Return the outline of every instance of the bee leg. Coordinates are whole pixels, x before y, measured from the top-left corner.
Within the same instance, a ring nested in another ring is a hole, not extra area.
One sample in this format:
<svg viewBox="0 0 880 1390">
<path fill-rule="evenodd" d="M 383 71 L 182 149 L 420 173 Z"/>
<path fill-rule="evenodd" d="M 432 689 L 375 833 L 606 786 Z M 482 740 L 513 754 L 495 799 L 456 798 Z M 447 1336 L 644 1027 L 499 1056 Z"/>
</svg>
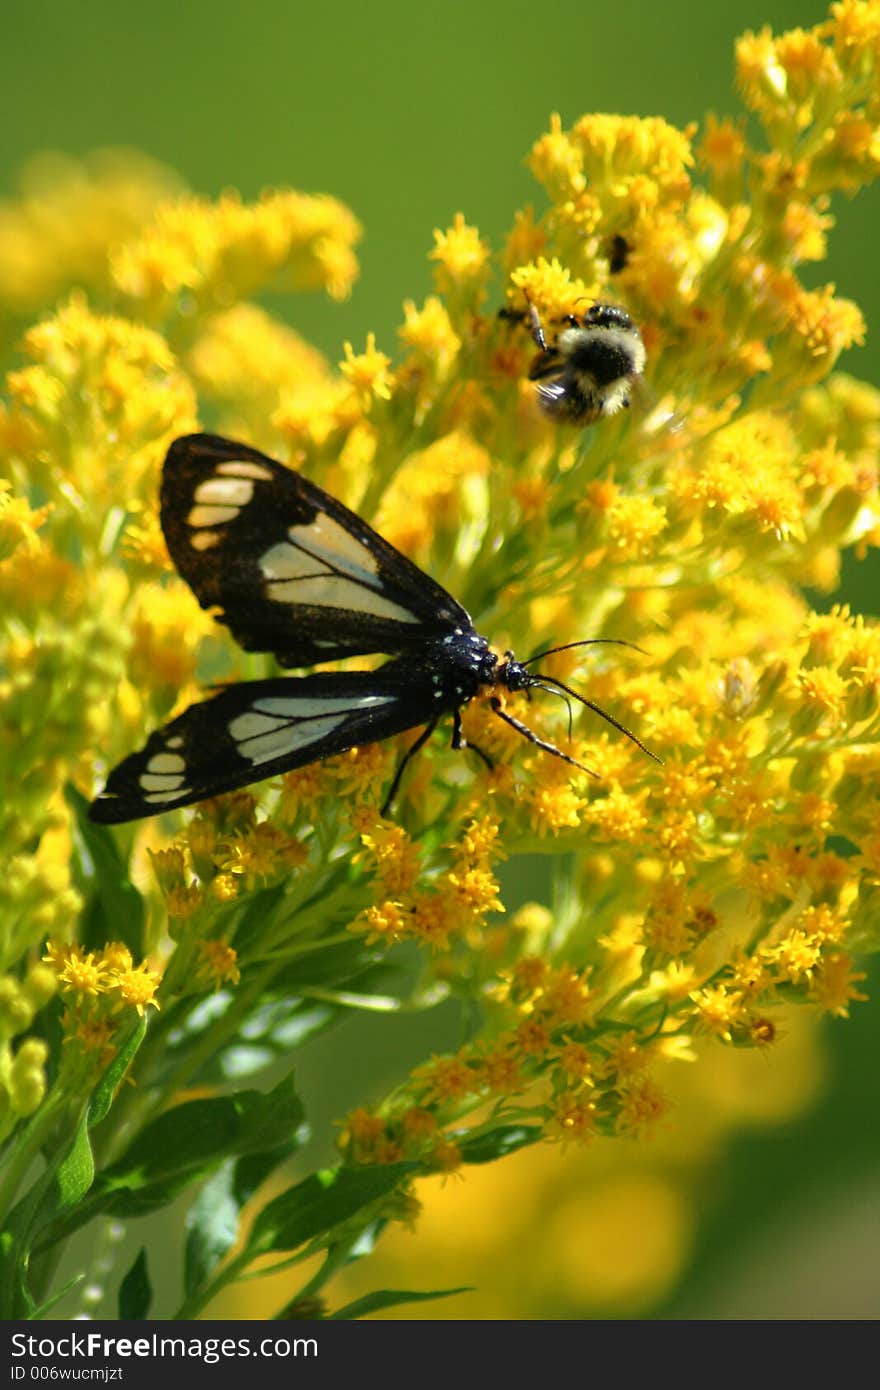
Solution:
<svg viewBox="0 0 880 1390">
<path fill-rule="evenodd" d="M 544 353 L 548 350 L 547 342 L 540 316 L 537 309 L 524 291 L 528 312 L 528 318 L 531 335 L 538 348 Z"/>
</svg>

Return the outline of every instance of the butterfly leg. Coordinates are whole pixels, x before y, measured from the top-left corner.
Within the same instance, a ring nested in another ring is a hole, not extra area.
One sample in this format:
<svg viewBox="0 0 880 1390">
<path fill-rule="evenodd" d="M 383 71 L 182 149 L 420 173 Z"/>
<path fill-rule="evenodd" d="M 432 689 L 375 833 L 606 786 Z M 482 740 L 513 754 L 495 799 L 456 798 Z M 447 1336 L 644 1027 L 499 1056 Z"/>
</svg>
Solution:
<svg viewBox="0 0 880 1390">
<path fill-rule="evenodd" d="M 383 817 L 388 813 L 397 793 L 403 773 L 408 763 L 421 749 L 427 742 L 437 727 L 442 716 L 438 715 L 425 727 L 404 755 L 397 769 L 388 793 L 382 805 L 380 813 Z"/>
<path fill-rule="evenodd" d="M 460 710 L 456 709 L 453 713 L 453 732 L 451 746 L 454 750 L 470 749 L 480 757 L 488 770 L 493 771 L 494 763 L 482 748 L 470 741 L 466 740 L 463 734 Z"/>
<path fill-rule="evenodd" d="M 497 715 L 529 741 L 546 752 L 593 776 L 598 778 L 599 774 L 582 764 L 559 749 L 554 745 L 542 739 L 523 723 L 503 710 L 500 701 L 496 696 L 490 700 L 490 706 Z"/>
</svg>

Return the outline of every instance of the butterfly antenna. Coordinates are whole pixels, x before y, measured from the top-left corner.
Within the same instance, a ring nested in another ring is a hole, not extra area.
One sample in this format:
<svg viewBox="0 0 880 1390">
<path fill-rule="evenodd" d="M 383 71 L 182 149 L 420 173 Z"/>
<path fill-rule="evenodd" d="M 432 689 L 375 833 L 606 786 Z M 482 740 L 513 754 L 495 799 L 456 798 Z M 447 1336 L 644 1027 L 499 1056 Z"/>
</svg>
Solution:
<svg viewBox="0 0 880 1390">
<path fill-rule="evenodd" d="M 634 643 L 623 639 L 603 638 L 595 638 L 577 641 L 541 651 L 520 664 L 526 667 L 543 658 L 561 652 L 591 645 L 601 644 L 622 645 L 647 656 L 646 650 Z"/>
<path fill-rule="evenodd" d="M 539 689 L 551 693 L 559 697 L 566 703 L 568 715 L 568 736 L 570 742 L 572 738 L 573 726 L 573 719 L 571 702 L 568 697 L 564 692 L 549 685 L 542 684 L 538 682 L 530 688 Z"/>
<path fill-rule="evenodd" d="M 649 749 L 635 734 L 604 709 L 572 689 L 563 682 L 541 673 L 537 673 L 537 679 L 557 687 L 586 707 L 596 713 L 607 722 L 614 727 L 636 745 L 655 762 L 662 766 L 664 761 Z"/>
</svg>

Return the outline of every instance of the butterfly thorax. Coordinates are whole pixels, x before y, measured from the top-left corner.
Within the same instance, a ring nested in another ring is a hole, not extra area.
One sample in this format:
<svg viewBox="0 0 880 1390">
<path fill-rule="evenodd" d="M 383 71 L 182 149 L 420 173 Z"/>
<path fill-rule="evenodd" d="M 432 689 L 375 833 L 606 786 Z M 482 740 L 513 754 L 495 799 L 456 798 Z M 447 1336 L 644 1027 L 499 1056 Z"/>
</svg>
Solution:
<svg viewBox="0 0 880 1390">
<path fill-rule="evenodd" d="M 439 702 L 439 707 L 453 709 L 471 700 L 483 687 L 495 685 L 497 679 L 498 657 L 490 648 L 488 641 L 474 630 L 461 627 L 434 642 L 418 665 L 422 678 L 427 680 L 432 688 L 432 698 Z M 396 659 L 393 665 L 405 667 L 412 678 L 416 675 L 411 657 L 404 655 Z"/>
</svg>

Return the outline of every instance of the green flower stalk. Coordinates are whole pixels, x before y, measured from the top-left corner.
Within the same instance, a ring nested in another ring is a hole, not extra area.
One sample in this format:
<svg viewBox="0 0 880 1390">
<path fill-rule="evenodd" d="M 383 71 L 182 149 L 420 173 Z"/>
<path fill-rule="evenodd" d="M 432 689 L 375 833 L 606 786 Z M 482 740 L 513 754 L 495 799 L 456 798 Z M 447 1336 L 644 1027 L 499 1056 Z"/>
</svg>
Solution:
<svg viewBox="0 0 880 1390">
<path fill-rule="evenodd" d="M 866 328 L 855 304 L 800 283 L 800 267 L 824 258 L 834 193 L 852 194 L 880 172 L 879 0 L 842 0 L 814 30 L 744 36 L 736 46 L 740 93 L 765 134 L 759 147 L 731 120 L 679 131 L 658 118 L 585 115 L 566 131 L 557 118 L 529 156 L 545 209 L 519 212 L 497 253 L 461 215 L 434 239 L 435 294 L 405 305 L 399 350 L 347 343 L 338 369 L 252 300 L 277 287 L 347 296 L 356 274 L 357 222 L 335 199 L 285 191 L 209 204 L 145 161 L 52 165 L 0 219 L 0 265 L 19 265 L 14 286 L 0 275 L 0 331 L 23 334 L 0 412 L 0 691 L 4 708 L 0 1016 L 4 1317 L 37 1317 L 59 1296 L 54 1273 L 62 1245 L 87 1222 L 145 1214 L 192 1188 L 179 1316 L 196 1316 L 227 1284 L 266 1268 L 288 1271 L 284 1307 L 332 1307 L 333 1277 L 391 1221 L 413 1216 L 418 1181 L 546 1140 L 566 1145 L 651 1133 L 669 1110 L 657 1064 L 699 1063 L 706 1046 L 780 1048 L 793 1005 L 846 1018 L 864 977 L 855 958 L 880 941 L 880 629 L 842 604 L 814 613 L 803 590 L 835 591 L 842 551 L 880 544 L 880 391 L 834 370 Z M 85 807 L 110 767 L 214 681 L 269 673 L 268 660 L 242 654 L 172 571 L 157 519 L 158 471 L 171 440 L 200 427 L 242 438 L 288 461 L 346 503 L 462 601 L 500 652 L 557 649 L 544 667 L 639 733 L 662 767 L 588 712 L 503 691 L 504 710 L 599 774 L 596 779 L 524 742 L 479 698 L 464 710 L 465 736 L 491 756 L 492 770 L 450 751 L 438 735 L 406 772 L 393 818 L 378 809 L 410 737 L 367 746 L 179 813 L 111 832 L 89 824 Z M 289 1076 L 268 1093 L 239 1080 L 355 1010 L 424 1010 L 453 997 L 479 1023 L 458 1053 L 426 1059 L 386 1097 L 368 1096 L 343 1123 L 340 1165 L 280 1190 L 280 1168 L 302 1143 L 304 1111 Z M 529 378 L 535 313 L 552 343 L 585 300 L 622 304 L 639 327 L 648 358 L 631 407 L 580 431 L 549 419 Z M 499 865 L 544 855 L 553 887 L 545 902 L 504 903 Z M 140 1256 L 118 1299 L 123 1317 L 149 1312 L 149 1282 Z M 638 647 L 572 646 L 599 637 Z"/>
</svg>

